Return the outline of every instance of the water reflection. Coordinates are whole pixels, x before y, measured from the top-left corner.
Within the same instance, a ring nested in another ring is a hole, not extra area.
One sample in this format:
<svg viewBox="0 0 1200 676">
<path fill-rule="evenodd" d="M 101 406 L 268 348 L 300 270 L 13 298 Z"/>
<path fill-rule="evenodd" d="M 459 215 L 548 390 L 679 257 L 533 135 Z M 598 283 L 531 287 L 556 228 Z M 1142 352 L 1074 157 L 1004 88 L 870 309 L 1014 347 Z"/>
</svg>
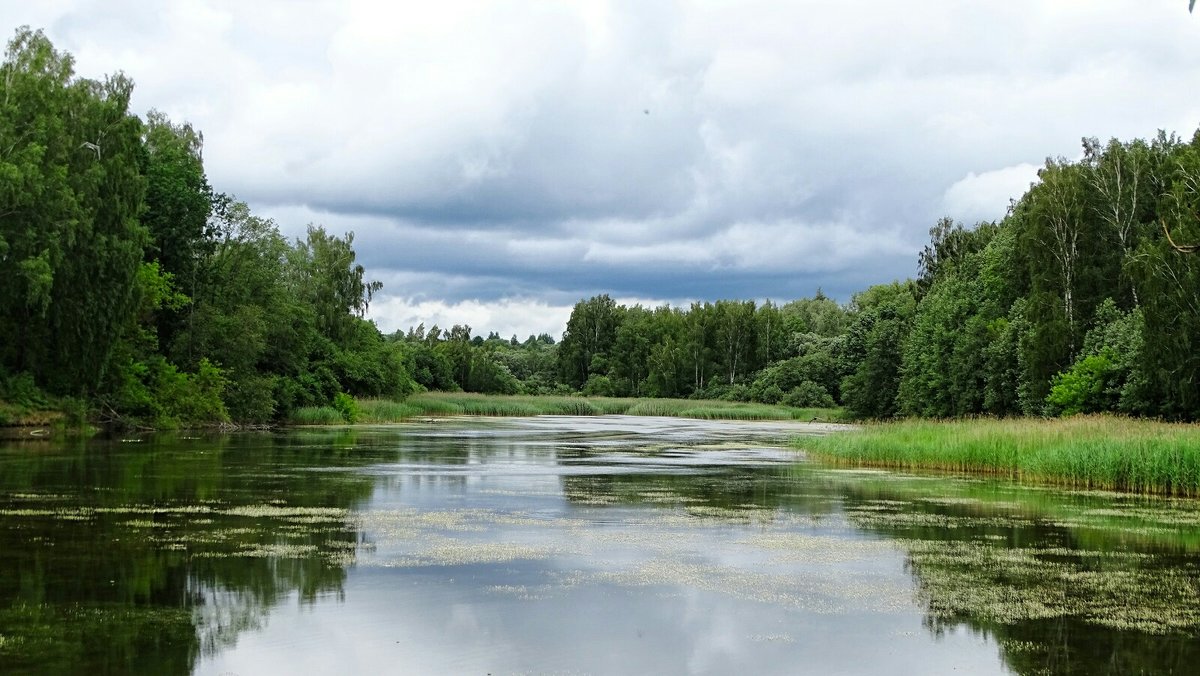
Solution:
<svg viewBox="0 0 1200 676">
<path fill-rule="evenodd" d="M 454 421 L 393 427 L 11 447 L 0 451 L 0 672 L 197 673 L 797 673 L 1178 673 L 1200 658 L 1199 520 L 1195 503 L 1015 488 L 991 482 L 840 470 L 800 462 L 780 445 L 796 427 L 615 418 Z"/>
<path fill-rule="evenodd" d="M 862 530 L 883 534 L 903 548 L 926 611 L 925 625 L 934 637 L 962 628 L 996 640 L 1006 663 L 1021 674 L 1188 673 L 1200 657 L 1200 540 L 1200 516 L 1193 501 L 1119 495 L 1069 494 L 1043 489 L 1021 489 L 992 482 L 903 479 L 888 474 L 878 478 L 825 472 L 840 491 L 849 521 Z"/>
<path fill-rule="evenodd" d="M 199 657 L 232 646 L 241 632 L 262 627 L 271 608 L 290 595 L 307 605 L 328 594 L 340 594 L 357 545 L 356 531 L 347 528 L 347 514 L 370 496 L 373 482 L 368 476 L 312 472 L 329 464 L 370 463 L 372 457 L 343 450 L 354 446 L 354 437 L 262 435 L 200 438 L 159 437 L 137 442 L 77 442 L 64 448 L 41 445 L 11 446 L 0 453 L 0 671 L 7 673 L 190 673 Z"/>
</svg>

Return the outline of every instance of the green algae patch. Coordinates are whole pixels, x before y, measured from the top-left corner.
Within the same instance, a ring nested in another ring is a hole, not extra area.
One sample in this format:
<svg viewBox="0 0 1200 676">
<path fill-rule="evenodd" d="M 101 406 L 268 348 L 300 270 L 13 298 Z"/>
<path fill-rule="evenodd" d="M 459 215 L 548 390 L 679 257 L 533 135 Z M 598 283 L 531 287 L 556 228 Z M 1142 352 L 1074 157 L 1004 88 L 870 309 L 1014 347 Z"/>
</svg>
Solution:
<svg viewBox="0 0 1200 676">
<path fill-rule="evenodd" d="M 1180 634 L 1200 637 L 1200 585 L 1193 571 L 1136 566 L 1144 557 L 1124 552 L 1097 552 L 1080 559 L 1075 551 L 999 547 L 989 543 L 935 541 L 906 542 L 909 563 L 918 582 L 919 596 L 932 616 L 942 622 L 953 622 L 967 616 L 978 622 L 1010 624 L 1070 616 L 1095 625 L 1152 634 Z M 1112 561 L 1121 564 L 1115 567 L 1105 566 Z"/>
</svg>

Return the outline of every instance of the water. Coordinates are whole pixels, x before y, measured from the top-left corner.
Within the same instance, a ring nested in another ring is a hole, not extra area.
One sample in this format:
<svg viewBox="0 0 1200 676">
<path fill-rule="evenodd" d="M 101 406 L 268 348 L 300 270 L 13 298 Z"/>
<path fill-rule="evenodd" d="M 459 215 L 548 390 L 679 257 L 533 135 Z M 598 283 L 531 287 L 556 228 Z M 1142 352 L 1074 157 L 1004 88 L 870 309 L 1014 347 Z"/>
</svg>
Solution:
<svg viewBox="0 0 1200 676">
<path fill-rule="evenodd" d="M 1200 654 L 1200 514 L 1195 502 L 1022 488 L 992 481 L 832 468 L 804 460 L 786 446 L 787 439 L 828 428 L 780 423 L 718 423 L 667 419 L 544 417 L 519 420 L 453 420 L 382 427 L 61 443 L 5 441 L 0 449 L 0 673 L 293 674 L 938 674 L 1194 673 Z"/>
</svg>

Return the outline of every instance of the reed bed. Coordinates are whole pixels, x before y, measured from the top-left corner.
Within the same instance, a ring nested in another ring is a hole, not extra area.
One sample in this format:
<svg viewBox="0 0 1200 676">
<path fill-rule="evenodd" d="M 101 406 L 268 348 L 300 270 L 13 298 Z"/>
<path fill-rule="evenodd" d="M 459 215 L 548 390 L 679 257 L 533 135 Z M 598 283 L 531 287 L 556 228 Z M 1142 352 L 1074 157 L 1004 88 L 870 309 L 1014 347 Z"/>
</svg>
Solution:
<svg viewBox="0 0 1200 676">
<path fill-rule="evenodd" d="M 488 395 L 469 393 L 427 392 L 413 395 L 402 401 L 382 399 L 356 399 L 359 423 L 375 424 L 397 422 L 426 417 L 467 416 L 522 417 L 541 415 L 568 415 L 577 416 L 616 415 L 665 416 L 720 420 L 840 420 L 842 415 L 840 409 L 799 409 L 782 406 L 704 400 L 625 398 L 540 395 Z M 296 411 L 290 420 L 295 424 L 340 424 L 346 422 L 333 408 L 303 408 Z"/>
<path fill-rule="evenodd" d="M 1079 416 L 1062 419 L 976 419 L 957 421 L 928 421 L 910 420 L 865 425 L 860 431 L 800 440 L 796 443 L 817 457 L 841 464 L 993 474 L 1027 482 L 1071 487 L 1195 497 L 1200 496 L 1200 425 L 1168 423 L 1111 416 Z"/>
<path fill-rule="evenodd" d="M 356 403 L 358 410 L 358 422 L 367 424 L 397 422 L 413 418 L 422 414 L 421 409 L 406 402 L 383 399 L 357 399 Z"/>
<path fill-rule="evenodd" d="M 295 409 L 291 414 L 290 421 L 292 424 L 303 425 L 330 425 L 343 424 L 346 422 L 341 413 L 337 410 L 331 407 L 326 406 L 324 407 L 303 407 Z"/>
</svg>

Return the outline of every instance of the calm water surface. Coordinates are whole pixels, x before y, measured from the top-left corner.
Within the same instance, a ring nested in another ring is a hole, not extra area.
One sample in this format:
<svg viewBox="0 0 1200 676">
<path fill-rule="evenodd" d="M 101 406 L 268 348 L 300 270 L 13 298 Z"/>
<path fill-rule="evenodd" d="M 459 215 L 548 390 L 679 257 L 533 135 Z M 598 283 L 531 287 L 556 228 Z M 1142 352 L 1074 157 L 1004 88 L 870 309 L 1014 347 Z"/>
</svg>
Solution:
<svg viewBox="0 0 1200 676">
<path fill-rule="evenodd" d="M 291 674 L 1007 674 L 1196 673 L 1200 660 L 1200 511 L 1196 502 L 1022 488 L 985 480 L 829 468 L 787 449 L 787 439 L 827 430 L 795 424 L 706 422 L 650 418 L 539 417 L 194 437 L 180 435 L 86 442 L 0 442 L 0 673 Z"/>
</svg>

